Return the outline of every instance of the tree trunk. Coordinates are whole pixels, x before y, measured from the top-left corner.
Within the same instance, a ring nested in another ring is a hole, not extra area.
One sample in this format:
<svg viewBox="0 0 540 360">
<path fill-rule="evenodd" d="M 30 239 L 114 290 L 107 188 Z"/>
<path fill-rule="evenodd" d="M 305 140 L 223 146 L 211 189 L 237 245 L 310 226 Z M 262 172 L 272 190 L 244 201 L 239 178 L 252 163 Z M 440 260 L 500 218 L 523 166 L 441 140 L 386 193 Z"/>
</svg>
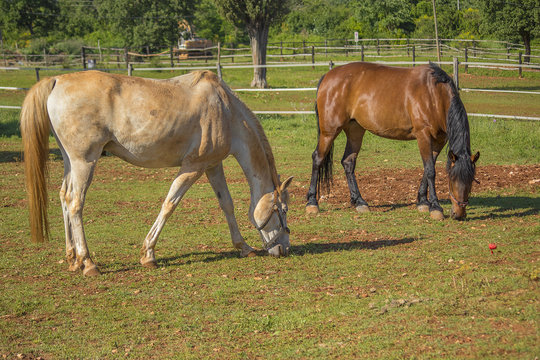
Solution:
<svg viewBox="0 0 540 360">
<path fill-rule="evenodd" d="M 248 29 L 248 33 L 250 38 L 250 42 L 252 54 L 252 58 L 254 67 L 254 75 L 253 79 L 251 83 L 251 87 L 262 88 L 267 88 L 266 73 L 266 67 L 256 67 L 262 65 L 266 65 L 266 57 L 268 37 L 268 33 L 269 29 L 268 26 L 263 26 L 258 28 Z"/>
<path fill-rule="evenodd" d="M 520 33 L 522 34 L 521 35 L 524 43 L 525 49 L 524 63 L 530 63 L 531 47 L 530 40 L 531 42 L 530 36 L 530 32 L 524 31 Z"/>
</svg>

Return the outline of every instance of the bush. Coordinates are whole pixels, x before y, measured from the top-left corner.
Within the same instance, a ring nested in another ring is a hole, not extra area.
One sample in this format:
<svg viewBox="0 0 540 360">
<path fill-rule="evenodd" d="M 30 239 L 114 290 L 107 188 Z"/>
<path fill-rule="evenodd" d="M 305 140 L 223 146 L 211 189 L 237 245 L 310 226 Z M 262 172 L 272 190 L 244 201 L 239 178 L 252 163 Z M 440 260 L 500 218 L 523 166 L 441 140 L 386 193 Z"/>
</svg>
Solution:
<svg viewBox="0 0 540 360">
<path fill-rule="evenodd" d="M 54 44 L 50 49 L 50 54 L 65 54 L 76 55 L 81 53 L 81 48 L 85 45 L 83 41 L 78 39 L 70 39 L 65 41 Z"/>
</svg>

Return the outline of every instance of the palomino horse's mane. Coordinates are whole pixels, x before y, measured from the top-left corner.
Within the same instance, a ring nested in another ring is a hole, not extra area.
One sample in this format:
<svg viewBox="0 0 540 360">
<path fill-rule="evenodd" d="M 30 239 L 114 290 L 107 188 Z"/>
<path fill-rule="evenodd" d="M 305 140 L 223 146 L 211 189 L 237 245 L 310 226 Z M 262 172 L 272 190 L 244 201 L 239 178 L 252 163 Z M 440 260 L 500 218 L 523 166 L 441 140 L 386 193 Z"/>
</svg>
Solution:
<svg viewBox="0 0 540 360">
<path fill-rule="evenodd" d="M 218 91 L 220 96 L 227 106 L 231 106 L 232 101 L 239 107 L 241 112 L 246 115 L 246 119 L 252 127 L 256 134 L 260 144 L 264 152 L 271 172 L 272 180 L 276 190 L 280 193 L 280 186 L 279 179 L 272 150 L 269 142 L 264 132 L 262 125 L 253 112 L 240 100 L 236 94 L 227 84 L 220 80 L 218 76 L 209 70 L 191 72 L 193 78 L 190 86 L 194 86 L 202 80 L 205 80 L 213 83 Z"/>
<path fill-rule="evenodd" d="M 448 144 L 448 154 L 447 169 L 449 177 L 453 179 L 459 177 L 460 181 L 466 183 L 474 180 L 475 172 L 475 168 L 470 159 L 471 155 L 470 142 L 470 132 L 468 118 L 465 108 L 460 98 L 458 90 L 452 78 L 437 65 L 430 62 L 431 74 L 435 79 L 437 83 L 444 83 L 448 85 L 450 89 L 452 97 L 447 116 L 446 129 Z M 450 154 L 454 154 L 457 158 L 453 167 Z"/>
</svg>

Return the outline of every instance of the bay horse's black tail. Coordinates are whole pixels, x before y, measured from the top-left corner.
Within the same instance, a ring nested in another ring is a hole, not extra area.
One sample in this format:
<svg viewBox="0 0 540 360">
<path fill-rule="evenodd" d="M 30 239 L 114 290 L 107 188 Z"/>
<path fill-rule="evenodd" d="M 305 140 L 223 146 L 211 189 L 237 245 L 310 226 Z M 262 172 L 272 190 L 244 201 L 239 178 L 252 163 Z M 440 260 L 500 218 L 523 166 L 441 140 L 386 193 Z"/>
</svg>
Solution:
<svg viewBox="0 0 540 360">
<path fill-rule="evenodd" d="M 459 176 L 463 182 L 468 182 L 474 180 L 475 170 L 470 161 L 465 161 L 471 157 L 470 140 L 470 131 L 468 117 L 463 103 L 459 96 L 459 92 L 452 78 L 437 65 L 430 62 L 431 73 L 437 83 L 446 83 L 450 88 L 452 97 L 446 120 L 448 149 L 447 171 L 451 178 Z M 452 159 L 459 159 L 455 163 L 451 169 Z M 460 155 L 468 155 L 466 156 L 458 156 Z"/>
<path fill-rule="evenodd" d="M 332 143 L 319 168 L 319 175 L 317 179 L 317 194 L 320 196 L 322 188 L 328 192 L 332 183 L 333 163 L 333 156 L 334 144 Z M 317 101 L 315 101 L 315 112 L 317 124 L 318 135 L 317 148 L 315 151 L 317 151 L 320 138 L 320 133 L 319 114 L 318 110 Z M 320 85 L 324 78 L 324 74 L 319 81 L 317 88 L 317 94 Z"/>
</svg>

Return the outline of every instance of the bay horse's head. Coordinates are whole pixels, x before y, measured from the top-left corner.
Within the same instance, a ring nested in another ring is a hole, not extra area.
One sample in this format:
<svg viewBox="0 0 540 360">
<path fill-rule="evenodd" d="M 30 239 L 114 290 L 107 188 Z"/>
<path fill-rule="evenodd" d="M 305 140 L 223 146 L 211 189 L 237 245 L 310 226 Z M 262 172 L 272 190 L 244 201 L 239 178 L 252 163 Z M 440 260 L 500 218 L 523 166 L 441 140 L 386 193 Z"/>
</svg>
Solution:
<svg viewBox="0 0 540 360">
<path fill-rule="evenodd" d="M 454 154 L 451 150 L 448 155 L 447 169 L 449 181 L 449 193 L 452 205 L 450 213 L 451 217 L 456 220 L 464 220 L 466 217 L 466 208 L 471 190 L 473 181 L 479 182 L 475 178 L 475 164 L 481 154 L 478 152 L 474 155 L 469 155 L 466 153 L 458 155 Z"/>
<path fill-rule="evenodd" d="M 275 190 L 262 196 L 255 208 L 253 215 L 257 230 L 260 232 L 264 247 L 272 257 L 288 256 L 290 245 L 289 237 L 290 231 L 287 225 L 287 220 L 286 216 L 288 209 L 287 202 L 288 204 L 289 196 L 287 189 L 294 177 L 289 177 Z"/>
</svg>

